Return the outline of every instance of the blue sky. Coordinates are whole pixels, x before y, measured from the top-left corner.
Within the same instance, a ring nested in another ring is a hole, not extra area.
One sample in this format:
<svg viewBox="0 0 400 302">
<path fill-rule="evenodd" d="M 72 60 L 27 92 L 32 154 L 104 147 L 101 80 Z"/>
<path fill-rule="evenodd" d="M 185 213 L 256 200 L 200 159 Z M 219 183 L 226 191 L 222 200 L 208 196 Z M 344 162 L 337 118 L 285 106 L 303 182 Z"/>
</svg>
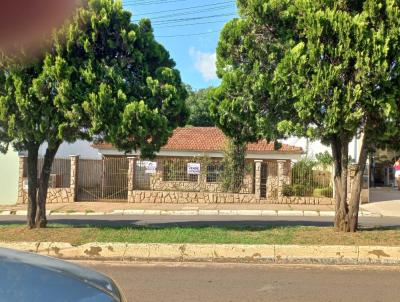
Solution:
<svg viewBox="0 0 400 302">
<path fill-rule="evenodd" d="M 234 0 L 123 0 L 124 8 L 134 13 L 132 19 L 134 22 L 141 18 L 147 17 L 152 20 L 154 31 L 157 41 L 163 44 L 170 53 L 172 58 L 176 61 L 177 67 L 180 71 L 184 82 L 197 89 L 220 84 L 215 74 L 215 51 L 218 43 L 219 33 L 226 22 L 233 18 L 236 14 L 236 5 Z"/>
</svg>

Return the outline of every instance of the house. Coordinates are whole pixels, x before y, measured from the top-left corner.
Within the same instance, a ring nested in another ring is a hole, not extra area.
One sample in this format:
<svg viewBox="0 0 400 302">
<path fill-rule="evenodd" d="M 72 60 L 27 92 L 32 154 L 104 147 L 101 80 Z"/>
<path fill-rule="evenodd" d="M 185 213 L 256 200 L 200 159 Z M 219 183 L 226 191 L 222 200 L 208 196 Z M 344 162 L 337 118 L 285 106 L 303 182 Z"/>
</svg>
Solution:
<svg viewBox="0 0 400 302">
<path fill-rule="evenodd" d="M 210 198 L 218 199 L 220 194 L 227 193 L 221 178 L 223 169 L 222 160 L 224 156 L 224 149 L 226 138 L 220 129 L 213 127 L 187 127 L 176 129 L 164 147 L 156 154 L 156 158 L 150 161 L 138 159 L 139 151 L 127 155 L 117 150 L 113 145 L 105 143 L 94 145 L 106 160 L 115 165 L 118 159 L 124 161 L 128 156 L 132 162 L 132 189 L 128 189 L 127 199 L 131 202 L 184 202 L 212 202 Z M 300 159 L 303 153 L 302 148 L 292 146 L 284 143 L 276 150 L 273 143 L 262 140 L 256 143 L 248 143 L 245 164 L 245 174 L 240 181 L 241 185 L 236 192 L 239 196 L 240 202 L 257 202 L 260 198 L 269 199 L 277 198 L 281 194 L 282 186 L 278 178 L 285 178 L 288 183 L 290 178 L 291 163 Z M 114 177 L 112 185 L 111 178 L 107 177 L 108 181 L 108 187 L 120 187 L 120 177 Z M 125 166 L 130 164 L 126 161 Z M 135 193 L 129 194 L 130 190 Z"/>
<path fill-rule="evenodd" d="M 263 140 L 248 144 L 243 173 L 236 175 L 226 172 L 223 162 L 225 144 L 227 139 L 219 128 L 212 127 L 187 127 L 175 129 L 165 146 L 150 160 L 140 159 L 140 151 L 127 154 L 117 150 L 112 144 L 102 143 L 90 146 L 82 141 L 80 149 L 70 145 L 65 145 L 60 149 L 59 154 L 64 154 L 63 158 L 57 158 L 53 164 L 48 199 L 49 203 L 84 201 L 122 201 L 134 203 L 288 203 L 313 204 L 333 204 L 331 178 L 312 172 L 311 180 L 295 174 L 291 167 L 303 156 L 303 148 L 282 143 L 277 150 L 274 144 Z M 21 175 L 19 185 L 19 203 L 25 203 L 27 199 L 24 183 L 26 179 L 26 160 L 22 160 Z M 64 149 L 69 147 L 70 153 Z"/>
</svg>

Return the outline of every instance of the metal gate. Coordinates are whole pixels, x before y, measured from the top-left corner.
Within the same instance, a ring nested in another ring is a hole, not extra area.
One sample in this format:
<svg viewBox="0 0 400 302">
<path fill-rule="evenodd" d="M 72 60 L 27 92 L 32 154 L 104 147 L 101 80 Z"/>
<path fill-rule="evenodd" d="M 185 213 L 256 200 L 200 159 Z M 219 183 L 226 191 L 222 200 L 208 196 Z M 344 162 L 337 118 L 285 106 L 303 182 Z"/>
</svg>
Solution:
<svg viewBox="0 0 400 302">
<path fill-rule="evenodd" d="M 79 159 L 79 170 L 77 194 L 77 199 L 80 201 L 100 201 L 104 200 L 109 201 L 126 201 L 128 197 L 128 172 L 129 162 L 126 157 L 105 157 L 101 160 L 97 160 Z"/>
</svg>

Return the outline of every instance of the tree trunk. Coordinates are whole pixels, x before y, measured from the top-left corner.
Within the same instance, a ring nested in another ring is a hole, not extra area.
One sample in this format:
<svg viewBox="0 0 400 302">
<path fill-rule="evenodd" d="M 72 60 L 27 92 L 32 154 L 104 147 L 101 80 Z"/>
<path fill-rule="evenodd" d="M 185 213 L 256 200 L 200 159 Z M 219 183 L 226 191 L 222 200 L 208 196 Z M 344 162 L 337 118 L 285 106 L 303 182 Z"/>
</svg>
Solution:
<svg viewBox="0 0 400 302">
<path fill-rule="evenodd" d="M 350 232 L 356 232 L 358 227 L 358 218 L 360 201 L 360 197 L 363 177 L 364 172 L 368 155 L 366 144 L 366 135 L 364 134 L 362 141 L 360 155 L 354 178 L 351 189 L 350 201 L 349 220 L 349 226 Z"/>
<path fill-rule="evenodd" d="M 39 146 L 32 144 L 28 149 L 28 165 L 27 169 L 28 175 L 28 202 L 27 223 L 28 227 L 32 229 L 35 225 L 36 214 L 37 210 L 37 201 L 38 173 L 37 168 L 38 156 L 38 152 Z"/>
<path fill-rule="evenodd" d="M 331 143 L 332 149 L 332 153 L 334 161 L 334 172 L 335 200 L 335 219 L 334 224 L 336 231 L 347 232 L 349 231 L 348 211 L 349 212 L 347 200 L 347 191 L 348 157 L 348 148 L 349 140 L 341 138 L 334 138 Z"/>
<path fill-rule="evenodd" d="M 45 154 L 44 161 L 40 176 L 38 191 L 38 201 L 37 199 L 38 206 L 38 210 L 36 214 L 36 228 L 44 228 L 47 226 L 46 211 L 46 202 L 48 190 L 49 182 L 51 171 L 55 156 L 61 143 L 62 142 L 56 142 L 55 144 L 49 145 L 47 149 Z"/>
<path fill-rule="evenodd" d="M 348 146 L 349 142 L 345 139 L 338 139 L 332 140 L 332 152 L 334 160 L 335 171 L 334 172 L 334 183 L 336 192 L 335 199 L 336 204 L 335 209 L 335 230 L 342 232 L 356 232 L 358 225 L 358 217 L 360 198 L 362 180 L 367 158 L 366 134 L 364 134 L 362 142 L 360 155 L 354 178 L 351 184 L 350 194 L 348 194 Z M 349 195 L 350 200 L 347 199 Z"/>
</svg>

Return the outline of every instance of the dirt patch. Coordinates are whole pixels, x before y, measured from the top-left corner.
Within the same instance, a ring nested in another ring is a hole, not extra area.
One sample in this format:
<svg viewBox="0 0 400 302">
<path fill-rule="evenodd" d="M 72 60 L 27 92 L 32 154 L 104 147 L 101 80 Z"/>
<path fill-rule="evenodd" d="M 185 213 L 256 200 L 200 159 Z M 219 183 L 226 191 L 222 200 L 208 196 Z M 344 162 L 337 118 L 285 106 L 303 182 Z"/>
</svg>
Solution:
<svg viewBox="0 0 400 302">
<path fill-rule="evenodd" d="M 79 245 L 87 242 L 91 242 L 95 241 L 96 237 L 97 230 L 90 228 L 83 228 L 61 227 L 49 227 L 45 229 L 38 229 L 30 230 L 24 226 L 10 226 L 4 227 L 3 225 L 0 229 L 0 241 L 7 242 L 15 242 L 19 241 L 30 242 L 66 242 L 70 243 L 74 245 Z"/>
</svg>

